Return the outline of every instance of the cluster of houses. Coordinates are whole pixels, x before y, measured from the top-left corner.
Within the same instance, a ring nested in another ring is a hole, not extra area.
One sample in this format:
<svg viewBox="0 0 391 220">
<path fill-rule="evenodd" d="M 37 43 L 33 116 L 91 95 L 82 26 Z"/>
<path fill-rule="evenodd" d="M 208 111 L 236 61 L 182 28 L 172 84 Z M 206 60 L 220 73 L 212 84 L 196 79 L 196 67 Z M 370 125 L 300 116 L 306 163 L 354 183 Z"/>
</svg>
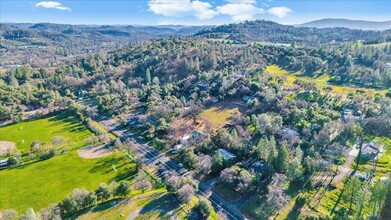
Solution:
<svg viewBox="0 0 391 220">
<path fill-rule="evenodd" d="M 176 144 L 173 148 L 174 151 L 177 152 L 185 147 L 187 147 L 191 145 L 191 143 L 193 143 L 199 138 L 206 136 L 207 135 L 203 132 L 198 130 L 194 130 L 190 135 L 186 135 L 181 138 L 178 144 Z M 219 149 L 215 152 L 219 154 L 227 161 L 231 161 L 235 159 L 237 157 L 234 154 L 224 149 Z"/>
<path fill-rule="evenodd" d="M 361 113 L 361 112 L 357 111 L 359 112 L 354 112 L 353 110 L 349 109 L 344 109 L 341 113 L 343 117 L 343 120 L 345 123 L 351 121 L 355 122 L 359 122 L 363 120 L 364 119 Z"/>
</svg>

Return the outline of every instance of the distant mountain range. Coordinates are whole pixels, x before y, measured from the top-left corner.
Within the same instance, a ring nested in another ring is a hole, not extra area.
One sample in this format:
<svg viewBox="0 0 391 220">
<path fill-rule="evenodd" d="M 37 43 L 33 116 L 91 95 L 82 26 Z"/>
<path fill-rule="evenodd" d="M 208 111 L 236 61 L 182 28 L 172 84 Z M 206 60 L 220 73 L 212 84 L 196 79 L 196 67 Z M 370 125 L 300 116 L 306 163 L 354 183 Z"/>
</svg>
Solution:
<svg viewBox="0 0 391 220">
<path fill-rule="evenodd" d="M 296 26 L 300 27 L 321 28 L 330 28 L 339 27 L 352 29 L 371 30 L 384 30 L 391 29 L 391 21 L 385 21 L 381 22 L 373 21 L 355 20 L 343 19 L 335 19 L 327 18 L 329 19 L 325 19 L 317 20 L 313 21 L 302 24 Z"/>
<path fill-rule="evenodd" d="M 223 25 L 202 30 L 197 33 L 196 36 L 201 36 L 209 38 L 232 40 L 239 43 L 246 41 L 268 42 L 277 43 L 294 43 L 315 45 L 321 43 L 330 43 L 355 42 L 359 41 L 375 43 L 382 39 L 386 39 L 388 42 L 391 35 L 391 29 L 383 31 L 361 30 L 337 27 L 331 28 L 320 28 L 300 27 L 289 25 L 283 25 L 275 22 L 263 20 L 257 20 L 253 21 L 247 21 L 239 23 Z"/>
<path fill-rule="evenodd" d="M 32 24 L 24 23 L 0 23 L 0 65 L 21 64 L 27 63 L 38 66 L 53 66 L 68 62 L 86 54 L 105 52 L 114 50 L 129 44 L 147 40 L 175 37 L 202 38 L 209 38 L 229 41 L 239 44 L 250 42 L 267 42 L 272 43 L 316 45 L 326 43 L 337 44 L 345 42 L 355 42 L 359 41 L 367 43 L 391 42 L 391 29 L 383 31 L 361 30 L 337 27 L 330 28 L 326 26 L 327 20 L 313 22 L 313 27 L 317 23 L 325 28 L 319 28 L 285 25 L 270 21 L 262 20 L 256 20 L 218 26 L 180 26 L 176 25 L 154 26 L 126 25 L 78 25 L 43 23 Z M 340 26 L 343 24 L 334 22 L 334 26 Z M 372 29 L 376 27 L 380 29 L 380 25 L 373 25 Z M 311 26 L 308 22 L 306 26 Z"/>
</svg>

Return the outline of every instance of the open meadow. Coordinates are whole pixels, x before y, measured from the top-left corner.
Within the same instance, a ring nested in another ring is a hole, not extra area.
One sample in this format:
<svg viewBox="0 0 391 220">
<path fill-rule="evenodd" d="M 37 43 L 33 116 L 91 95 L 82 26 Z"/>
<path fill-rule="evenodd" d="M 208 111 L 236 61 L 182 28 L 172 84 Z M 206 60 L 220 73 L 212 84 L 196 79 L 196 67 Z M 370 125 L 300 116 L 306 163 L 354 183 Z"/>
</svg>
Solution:
<svg viewBox="0 0 391 220">
<path fill-rule="evenodd" d="M 244 112 L 246 108 L 246 107 L 235 104 L 233 102 L 225 101 L 227 102 L 223 102 L 216 104 L 205 110 L 200 114 L 200 118 L 206 120 L 210 122 L 213 128 L 220 128 L 224 126 L 231 121 L 232 117 L 232 115 L 238 112 Z"/>
<path fill-rule="evenodd" d="M 314 81 L 319 88 L 320 89 L 324 88 L 326 86 L 331 86 L 332 90 L 331 92 L 333 93 L 342 94 L 356 93 L 357 89 L 363 90 L 368 94 L 373 96 L 376 93 L 385 94 L 387 90 L 378 90 L 366 88 L 355 88 L 347 86 L 343 86 L 335 85 L 328 84 L 328 80 L 330 79 L 328 75 L 322 75 L 318 77 L 311 77 L 313 78 L 307 77 L 302 75 L 300 71 L 296 72 L 290 72 L 284 69 L 283 69 L 277 65 L 270 65 L 266 67 L 266 72 L 274 76 L 283 77 L 285 78 L 284 85 L 288 86 L 292 86 L 294 85 L 294 81 L 299 78 L 305 80 Z"/>
<path fill-rule="evenodd" d="M 31 207 L 35 210 L 39 210 L 46 207 L 51 204 L 59 202 L 67 196 L 75 188 L 85 188 L 89 190 L 95 190 L 101 182 L 109 183 L 113 181 L 130 180 L 135 174 L 134 164 L 130 163 L 128 159 L 118 152 L 111 156 L 95 159 L 84 159 L 78 156 L 75 150 L 72 152 L 43 161 L 21 166 L 15 168 L 0 171 L 0 210 L 12 208 L 20 212 L 24 212 L 27 208 Z"/>
<path fill-rule="evenodd" d="M 61 136 L 69 140 L 63 145 L 71 148 L 83 146 L 83 142 L 86 137 L 92 134 L 77 118 L 71 115 L 64 113 L 58 115 L 36 120 L 34 121 L 22 122 L 4 127 L 0 127 L 0 141 L 7 141 L 15 143 L 17 149 L 22 152 L 29 152 L 31 145 L 33 141 L 38 140 L 48 145 L 52 144 L 51 139 L 55 136 Z"/>
</svg>

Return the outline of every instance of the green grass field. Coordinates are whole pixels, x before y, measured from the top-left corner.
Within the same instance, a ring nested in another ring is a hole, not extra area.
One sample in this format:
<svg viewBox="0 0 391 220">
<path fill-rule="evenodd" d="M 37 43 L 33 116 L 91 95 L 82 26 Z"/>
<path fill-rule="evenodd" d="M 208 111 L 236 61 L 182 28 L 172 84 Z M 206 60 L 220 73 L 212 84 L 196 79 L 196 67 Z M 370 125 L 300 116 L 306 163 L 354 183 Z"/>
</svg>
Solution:
<svg viewBox="0 0 391 220">
<path fill-rule="evenodd" d="M 66 197 L 75 188 L 86 188 L 90 190 L 95 190 L 101 182 L 109 183 L 112 181 L 129 180 L 134 176 L 135 172 L 134 165 L 129 163 L 128 160 L 118 153 L 103 158 L 95 159 L 86 159 L 80 158 L 75 151 L 73 151 L 68 154 L 57 156 L 48 160 L 38 162 L 10 169 L 0 171 L 0 210 L 12 208 L 20 212 L 24 213 L 27 208 L 31 207 L 38 211 L 43 208 L 53 203 L 57 203 Z"/>
<path fill-rule="evenodd" d="M 131 215 L 137 219 L 170 219 L 170 216 L 166 213 L 169 211 L 175 210 L 175 212 L 182 212 L 179 207 L 177 203 L 162 189 L 156 190 L 139 195 L 133 196 L 130 198 L 120 201 L 115 205 L 111 207 L 110 202 L 101 204 L 91 209 L 77 217 L 77 218 L 81 220 L 86 219 L 127 219 L 128 216 Z"/>
<path fill-rule="evenodd" d="M 239 111 L 245 112 L 245 107 L 234 104 L 231 102 L 223 102 L 214 105 L 211 107 L 205 110 L 200 114 L 200 118 L 208 120 L 214 128 L 223 127 L 226 123 L 231 121 L 231 118 L 233 114 Z"/>
<path fill-rule="evenodd" d="M 324 88 L 326 86 L 331 86 L 332 88 L 332 93 L 341 94 L 345 94 L 354 93 L 356 92 L 358 88 L 354 88 L 346 86 L 329 85 L 327 82 L 331 78 L 327 75 L 323 75 L 319 77 L 313 78 L 312 78 L 301 76 L 301 72 L 289 72 L 276 65 L 270 65 L 266 67 L 266 72 L 274 76 L 282 77 L 286 77 L 286 80 L 284 81 L 284 85 L 291 86 L 292 86 L 295 80 L 299 78 L 306 80 L 314 81 L 320 89 Z M 379 90 L 363 88 L 359 88 L 359 89 L 364 90 L 367 94 L 371 95 L 375 95 L 377 92 L 384 95 L 385 94 L 387 90 Z"/>
<path fill-rule="evenodd" d="M 51 144 L 51 139 L 55 136 L 62 136 L 66 138 L 70 138 L 70 143 L 66 143 L 65 146 L 74 147 L 78 147 L 83 145 L 83 141 L 85 137 L 92 134 L 83 124 L 79 123 L 79 120 L 73 116 L 70 116 L 64 113 L 59 115 L 50 117 L 28 122 L 23 122 L 8 126 L 0 128 L 0 140 L 5 141 L 11 141 L 15 143 L 18 150 L 22 152 L 26 152 L 30 151 L 30 146 L 33 141 L 38 140 L 47 144 Z"/>
</svg>

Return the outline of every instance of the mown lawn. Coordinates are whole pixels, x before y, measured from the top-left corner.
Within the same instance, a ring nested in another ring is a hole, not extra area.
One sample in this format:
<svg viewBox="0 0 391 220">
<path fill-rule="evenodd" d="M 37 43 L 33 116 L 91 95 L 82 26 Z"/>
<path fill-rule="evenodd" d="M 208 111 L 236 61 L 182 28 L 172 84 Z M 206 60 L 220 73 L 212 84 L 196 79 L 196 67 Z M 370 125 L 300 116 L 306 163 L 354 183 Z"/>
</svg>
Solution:
<svg viewBox="0 0 391 220">
<path fill-rule="evenodd" d="M 70 143 L 64 143 L 65 146 L 73 147 L 77 147 L 82 146 L 84 140 L 87 136 L 92 134 L 84 125 L 80 123 L 78 119 L 73 116 L 63 113 L 59 115 L 28 122 L 22 122 L 12 125 L 4 127 L 0 127 L 0 140 L 5 141 L 10 141 L 15 142 L 16 146 L 19 151 L 27 152 L 30 151 L 31 145 L 33 141 L 38 140 L 47 144 L 52 144 L 51 139 L 55 136 L 62 136 L 65 138 L 70 138 Z"/>
<path fill-rule="evenodd" d="M 135 174 L 134 164 L 128 163 L 128 161 L 122 154 L 118 153 L 103 158 L 95 159 L 84 159 L 79 157 L 75 151 L 46 160 L 10 169 L 0 171 L 0 210 L 8 209 L 12 208 L 20 212 L 24 213 L 27 208 L 31 207 L 38 211 L 42 208 L 46 207 L 52 203 L 57 203 L 66 197 L 75 188 L 86 188 L 90 190 L 95 190 L 101 182 L 111 183 L 111 181 L 130 180 Z"/>
</svg>

